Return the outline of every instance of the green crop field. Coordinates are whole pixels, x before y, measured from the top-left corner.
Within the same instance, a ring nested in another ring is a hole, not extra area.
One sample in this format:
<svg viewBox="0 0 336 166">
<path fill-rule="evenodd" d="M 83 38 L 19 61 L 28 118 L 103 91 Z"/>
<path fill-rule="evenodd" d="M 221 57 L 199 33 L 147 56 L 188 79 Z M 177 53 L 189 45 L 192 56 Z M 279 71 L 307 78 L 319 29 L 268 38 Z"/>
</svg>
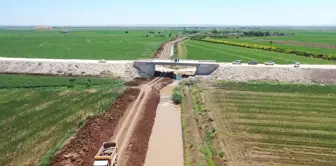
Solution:
<svg viewBox="0 0 336 166">
<path fill-rule="evenodd" d="M 221 62 L 230 62 L 236 60 L 241 60 L 245 63 L 252 60 L 256 61 L 260 63 L 263 63 L 267 61 L 272 61 L 278 64 L 292 64 L 298 61 L 302 63 L 309 64 L 335 64 L 335 62 L 324 60 L 299 56 L 288 54 L 273 52 L 266 51 L 254 49 L 245 48 L 220 44 L 210 43 L 199 41 L 192 40 L 184 41 L 184 45 L 186 45 L 187 53 L 187 59 L 210 60 L 215 60 Z"/>
<path fill-rule="evenodd" d="M 104 59 L 127 60 L 142 58 L 151 58 L 153 54 L 160 46 L 164 42 L 176 35 L 176 31 L 166 30 L 155 30 L 155 34 L 149 33 L 149 30 L 77 30 L 71 31 L 67 34 L 61 34 L 58 30 L 48 31 L 24 30 L 0 30 L 0 57 L 15 57 L 38 58 L 86 59 Z M 165 37 L 159 37 L 159 31 L 161 35 L 165 35 Z M 168 37 L 170 33 L 172 33 L 172 37 Z"/>
<path fill-rule="evenodd" d="M 295 41 L 300 41 L 298 40 L 294 40 L 298 38 L 294 37 L 257 37 L 245 37 L 243 38 L 238 39 L 226 38 L 222 40 L 231 41 L 245 43 L 257 44 L 260 45 L 273 46 L 286 49 L 292 49 L 308 51 L 316 53 L 335 54 L 336 52 L 336 48 L 323 48 L 316 46 L 317 47 L 298 45 L 292 44 L 286 43 L 288 44 L 282 43 L 276 43 L 277 40 L 284 41 L 284 40 Z M 273 42 L 272 44 L 268 41 L 272 41 Z"/>
<path fill-rule="evenodd" d="M 334 165 L 336 161 L 336 125 L 336 89 L 336 85 L 310 85 L 264 82 L 247 82 L 243 83 L 231 82 L 218 82 L 212 87 L 207 87 L 203 88 L 203 97 L 207 110 L 213 113 L 214 121 L 218 127 L 218 138 L 224 145 L 224 150 L 226 158 L 229 162 L 244 164 L 254 162 L 267 165 Z"/>
<path fill-rule="evenodd" d="M 297 41 L 311 43 L 331 44 L 336 44 L 336 31 L 325 31 L 307 30 L 282 30 L 280 31 L 286 33 L 290 34 L 293 33 L 296 35 L 292 36 L 282 36 L 276 37 L 278 36 L 270 37 L 269 38 L 269 39 L 276 40 L 282 40 Z"/>
<path fill-rule="evenodd" d="M 74 134 L 75 130 L 82 125 L 87 117 L 97 114 L 103 113 L 125 89 L 122 81 L 94 78 L 69 78 L 65 77 L 33 76 L 22 76 L 0 75 L 0 157 L 0 165 L 36 165 L 44 155 L 43 160 L 48 161 L 48 159 L 55 151 L 57 147 L 67 139 Z"/>
</svg>

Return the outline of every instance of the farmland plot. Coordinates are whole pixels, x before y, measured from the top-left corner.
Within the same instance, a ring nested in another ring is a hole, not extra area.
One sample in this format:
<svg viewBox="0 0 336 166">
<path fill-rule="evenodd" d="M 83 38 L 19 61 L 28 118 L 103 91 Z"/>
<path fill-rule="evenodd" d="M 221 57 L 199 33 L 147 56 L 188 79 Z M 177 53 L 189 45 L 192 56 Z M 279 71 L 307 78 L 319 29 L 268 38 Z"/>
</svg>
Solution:
<svg viewBox="0 0 336 166">
<path fill-rule="evenodd" d="M 149 32 L 145 30 L 77 30 L 71 31 L 67 34 L 62 34 L 58 31 L 54 30 L 55 31 L 11 30 L 0 30 L 0 57 L 40 58 L 71 59 L 98 59 L 121 60 L 128 60 L 140 58 L 151 58 L 154 52 L 159 48 L 161 44 L 170 39 L 169 34 L 173 36 L 177 32 L 165 31 L 160 32 L 162 36 L 158 36 L 159 31 L 155 31 L 155 34 L 149 34 Z"/>
<path fill-rule="evenodd" d="M 88 117 L 105 112 L 114 101 L 125 89 L 122 81 L 93 78 L 77 78 L 36 76 L 22 76 L 0 75 L 0 165 L 36 165 L 40 162 L 47 163 L 49 159 L 66 140 L 73 135 L 76 130 L 82 125 Z"/>
<path fill-rule="evenodd" d="M 332 165 L 336 164 L 336 128 L 334 124 L 336 123 L 336 85 L 311 85 L 262 83 L 258 82 L 246 83 L 222 82 L 212 87 L 204 87 L 202 93 L 205 104 L 207 110 L 213 114 L 213 119 L 217 126 L 218 135 L 217 139 L 224 144 L 223 150 L 225 155 L 226 162 L 230 164 L 247 165 Z"/>
<path fill-rule="evenodd" d="M 244 63 L 247 63 L 249 61 L 256 61 L 260 63 L 263 63 L 270 60 L 278 64 L 292 64 L 298 61 L 302 63 L 309 64 L 332 64 L 336 62 L 334 62 L 315 58 L 311 58 L 282 53 L 272 52 L 260 50 L 239 47 L 220 44 L 209 43 L 200 41 L 190 40 L 183 43 L 186 45 L 187 51 L 187 55 L 188 59 L 210 60 L 208 59 L 216 60 L 220 62 L 231 62 L 235 60 L 243 60 Z"/>
</svg>

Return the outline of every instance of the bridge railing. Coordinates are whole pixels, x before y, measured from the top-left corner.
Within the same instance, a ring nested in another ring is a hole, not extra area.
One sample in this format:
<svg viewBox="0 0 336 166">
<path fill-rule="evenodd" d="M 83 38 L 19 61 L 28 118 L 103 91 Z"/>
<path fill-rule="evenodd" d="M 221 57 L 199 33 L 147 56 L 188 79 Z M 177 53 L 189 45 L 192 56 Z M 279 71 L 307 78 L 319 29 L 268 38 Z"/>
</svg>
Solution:
<svg viewBox="0 0 336 166">
<path fill-rule="evenodd" d="M 216 62 L 216 60 L 197 60 L 200 62 Z"/>
</svg>

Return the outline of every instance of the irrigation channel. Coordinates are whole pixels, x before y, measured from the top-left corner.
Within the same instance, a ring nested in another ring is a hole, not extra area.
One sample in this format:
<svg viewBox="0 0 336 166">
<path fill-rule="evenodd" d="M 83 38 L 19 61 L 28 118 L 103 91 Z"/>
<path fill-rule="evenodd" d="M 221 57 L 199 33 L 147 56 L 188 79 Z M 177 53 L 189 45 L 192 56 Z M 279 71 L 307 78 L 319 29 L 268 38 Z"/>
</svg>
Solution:
<svg viewBox="0 0 336 166">
<path fill-rule="evenodd" d="M 178 84 L 178 80 L 177 80 L 160 90 L 160 102 L 158 106 L 156 114 L 155 121 L 150 138 L 145 162 L 144 166 L 172 166 L 170 165 L 179 166 L 183 166 L 184 162 L 183 157 L 183 145 L 181 123 L 181 109 L 179 105 L 174 105 L 171 99 L 172 94 L 174 89 Z"/>
</svg>

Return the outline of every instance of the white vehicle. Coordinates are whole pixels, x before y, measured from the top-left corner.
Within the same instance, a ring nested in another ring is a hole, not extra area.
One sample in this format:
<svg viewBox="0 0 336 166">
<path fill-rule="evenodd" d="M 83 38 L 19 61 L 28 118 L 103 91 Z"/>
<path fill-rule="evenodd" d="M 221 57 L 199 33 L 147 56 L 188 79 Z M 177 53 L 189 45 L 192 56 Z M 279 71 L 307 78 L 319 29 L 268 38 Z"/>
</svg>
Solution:
<svg viewBox="0 0 336 166">
<path fill-rule="evenodd" d="M 236 60 L 231 63 L 233 64 L 241 64 L 243 62 L 240 60 Z"/>
<path fill-rule="evenodd" d="M 265 65 L 274 65 L 275 63 L 271 61 L 267 61 L 269 62 L 265 62 Z"/>
<path fill-rule="evenodd" d="M 100 62 L 98 63 L 106 63 L 106 60 L 102 59 L 98 61 Z"/>
<path fill-rule="evenodd" d="M 294 66 L 295 67 L 300 67 L 300 62 L 296 62 Z"/>
</svg>

